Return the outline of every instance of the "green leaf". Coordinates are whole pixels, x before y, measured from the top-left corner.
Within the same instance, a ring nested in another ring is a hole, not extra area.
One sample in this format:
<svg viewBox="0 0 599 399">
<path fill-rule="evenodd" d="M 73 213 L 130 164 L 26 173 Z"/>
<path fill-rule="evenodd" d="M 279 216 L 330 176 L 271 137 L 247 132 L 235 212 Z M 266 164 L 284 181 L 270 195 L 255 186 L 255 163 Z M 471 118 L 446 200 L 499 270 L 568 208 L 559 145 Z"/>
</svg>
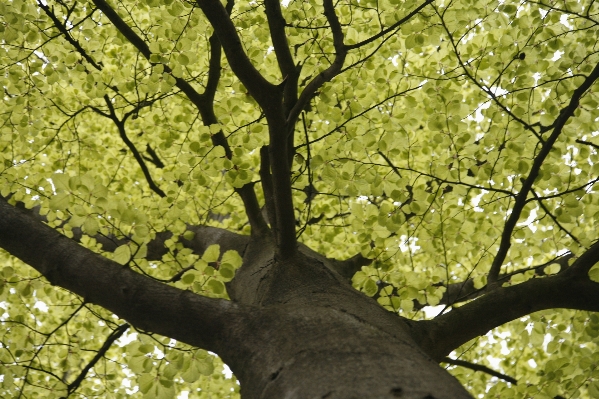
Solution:
<svg viewBox="0 0 599 399">
<path fill-rule="evenodd" d="M 400 301 L 400 308 L 405 311 L 412 311 L 414 306 L 414 302 L 415 301 L 406 299 Z"/>
<path fill-rule="evenodd" d="M 126 264 L 130 261 L 132 256 L 130 248 L 128 244 L 126 244 L 118 247 L 114 252 L 112 258 L 114 261 L 122 265 Z"/>
<path fill-rule="evenodd" d="M 139 374 L 139 373 L 146 372 L 148 368 L 148 363 L 152 363 L 150 359 L 144 356 L 130 356 L 128 359 L 128 365 L 132 371 Z"/>
<path fill-rule="evenodd" d="M 133 209 L 127 208 L 122 211 L 120 215 L 121 219 L 124 223 L 131 224 L 135 221 L 136 213 Z"/>
<path fill-rule="evenodd" d="M 188 383 L 192 383 L 198 380 L 199 379 L 201 374 L 198 369 L 194 361 L 189 367 L 185 372 L 181 374 L 182 379 L 186 382 Z"/>
<path fill-rule="evenodd" d="M 55 210 L 63 210 L 69 207 L 70 203 L 70 194 L 67 192 L 62 192 L 52 197 L 49 203 L 49 205 L 50 209 Z"/>
<path fill-rule="evenodd" d="M 202 375 L 209 376 L 214 372 L 214 368 L 213 361 L 211 357 L 206 357 L 206 358 L 199 360 L 201 359 L 196 360 L 196 363 L 198 370 Z"/>
<path fill-rule="evenodd" d="M 136 225 L 134 228 L 134 232 L 135 236 L 139 239 L 143 238 L 149 235 L 149 230 L 147 226 L 148 225 Z"/>
<path fill-rule="evenodd" d="M 178 57 L 178 62 L 182 65 L 188 65 L 190 61 L 188 57 L 184 54 L 180 54 Z"/>
<path fill-rule="evenodd" d="M 149 374 L 141 374 L 137 379 L 139 386 L 140 391 L 145 394 L 148 393 L 155 383 L 155 378 L 153 375 Z"/>
<path fill-rule="evenodd" d="M 155 348 L 154 345 L 148 344 L 142 344 L 137 348 L 138 352 L 142 353 L 143 354 L 147 354 L 153 352 Z"/>
<path fill-rule="evenodd" d="M 231 265 L 227 263 L 221 263 L 221 264 L 218 270 L 220 275 L 227 280 L 229 280 L 233 278 L 235 274 L 235 268 Z"/>
<path fill-rule="evenodd" d="M 549 275 L 556 274 L 560 271 L 561 267 L 559 264 L 555 263 L 545 267 L 544 271 L 545 273 L 545 274 Z"/>
<path fill-rule="evenodd" d="M 96 218 L 92 217 L 87 217 L 83 225 L 83 231 L 87 234 L 91 236 L 92 236 L 96 235 L 99 229 L 99 224 Z"/>
<path fill-rule="evenodd" d="M 378 291 L 378 288 L 375 281 L 369 278 L 365 280 L 365 282 L 363 286 L 363 292 L 367 295 L 371 297 L 375 295 Z"/>
<path fill-rule="evenodd" d="M 599 397 L 599 381 L 593 381 L 591 382 L 590 382 L 587 388 L 590 396 L 593 397 Z"/>
<path fill-rule="evenodd" d="M 217 261 L 219 257 L 220 253 L 220 245 L 216 244 L 212 244 L 214 245 L 211 245 L 207 248 L 202 256 L 202 260 L 203 260 L 208 263 Z"/>
<path fill-rule="evenodd" d="M 184 232 L 183 237 L 186 240 L 193 240 L 195 236 L 195 233 L 192 231 L 187 230 L 187 231 Z"/>
<path fill-rule="evenodd" d="M 221 259 L 221 263 L 230 265 L 231 267 L 235 269 L 239 268 L 242 264 L 242 258 L 237 251 L 233 250 L 227 250 L 223 255 Z"/>
<path fill-rule="evenodd" d="M 225 288 L 224 284 L 220 281 L 213 279 L 211 279 L 207 284 L 208 287 L 214 294 L 219 295 L 223 294 L 225 290 Z"/>
</svg>

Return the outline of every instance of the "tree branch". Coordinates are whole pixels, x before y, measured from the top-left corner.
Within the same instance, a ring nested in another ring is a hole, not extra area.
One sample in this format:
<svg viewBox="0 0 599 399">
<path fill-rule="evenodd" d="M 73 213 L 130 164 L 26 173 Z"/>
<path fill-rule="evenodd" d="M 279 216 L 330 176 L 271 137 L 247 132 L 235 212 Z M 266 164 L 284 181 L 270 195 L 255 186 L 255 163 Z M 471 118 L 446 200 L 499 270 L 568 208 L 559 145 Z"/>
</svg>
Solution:
<svg viewBox="0 0 599 399">
<path fill-rule="evenodd" d="M 597 241 L 576 260 L 569 269 L 569 272 L 578 276 L 583 277 L 587 276 L 589 271 L 599 260 L 599 241 Z"/>
<path fill-rule="evenodd" d="M 552 221 L 556 224 L 558 228 L 572 238 L 576 243 L 580 245 L 580 242 L 576 236 L 575 236 L 563 226 L 555 216 L 547 207 L 543 202 L 543 201 L 536 193 L 534 189 L 531 189 L 531 193 L 545 213 L 545 214 L 549 216 Z"/>
<path fill-rule="evenodd" d="M 209 72 L 205 90 L 202 96 L 206 97 L 206 103 L 213 104 L 214 98 L 217 89 L 221 74 L 221 44 L 216 33 L 213 33 L 209 39 L 210 49 Z M 225 9 L 228 15 L 231 13 L 234 5 L 234 0 L 228 0 Z M 209 108 L 213 109 L 212 106 Z"/>
<path fill-rule="evenodd" d="M 283 100 L 283 114 L 287 115 L 297 102 L 299 73 L 302 68 L 296 67 L 290 50 L 285 32 L 286 22 L 282 14 L 280 0 L 266 0 L 264 4 L 270 31 L 271 38 L 279 67 L 282 76 Z M 287 160 L 290 166 L 293 163 L 295 123 L 287 124 L 286 141 Z"/>
<path fill-rule="evenodd" d="M 221 45 L 217 36 L 214 34 L 209 38 L 210 48 L 208 79 L 205 92 L 201 95 L 184 79 L 175 77 L 176 85 L 199 110 L 204 125 L 208 126 L 218 123 L 213 107 L 213 102 L 221 72 Z M 111 22 L 137 49 L 149 62 L 151 54 L 149 47 L 141 37 L 135 33 L 105 0 L 94 0 L 94 4 L 102 11 Z M 244 204 L 247 216 L 252 229 L 252 233 L 264 234 L 267 230 L 266 223 L 259 213 L 258 201 L 253 188 L 253 183 L 235 190 L 240 196 Z M 222 130 L 212 136 L 212 142 L 214 146 L 222 146 L 228 159 L 232 159 L 232 152 Z M 227 18 L 233 6 L 233 0 L 228 0 L 226 8 L 221 6 Z M 172 72 L 169 66 L 163 64 L 164 70 L 167 74 Z"/>
<path fill-rule="evenodd" d="M 260 168 L 259 172 L 264 195 L 266 211 L 268 216 L 268 220 L 275 231 L 275 237 L 277 227 L 275 206 L 275 202 L 272 184 L 272 177 L 270 171 L 270 164 L 268 147 L 264 146 L 260 150 Z"/>
<path fill-rule="evenodd" d="M 188 225 L 187 230 L 194 233 L 193 237 L 188 240 L 182 236 L 178 238 L 184 248 L 191 249 L 194 254 L 201 256 L 210 245 L 218 244 L 223 252 L 230 250 L 236 250 L 242 257 L 251 237 L 234 233 L 224 229 L 210 226 L 200 226 Z M 147 254 L 146 259 L 150 261 L 159 260 L 168 252 L 164 242 L 174 235 L 168 231 L 156 232 L 155 237 L 147 243 Z M 130 241 L 130 237 L 122 237 L 118 238 L 112 235 L 106 235 L 98 233 L 92 237 L 101 245 L 101 249 L 106 252 L 113 252 L 120 246 L 125 244 Z M 47 222 L 47 218 L 39 213 L 40 205 L 28 210 L 22 202 L 18 202 L 14 205 L 31 218 L 43 223 Z M 81 229 L 77 227 L 72 229 L 73 236 L 72 239 L 79 243 L 83 235 Z"/>
<path fill-rule="evenodd" d="M 121 34 L 149 61 L 152 54 L 147 44 L 118 14 L 105 0 L 93 0 L 93 1 L 97 8 L 101 10 L 104 14 Z M 199 110 L 203 118 L 206 107 L 204 106 L 207 99 L 199 93 L 184 79 L 173 76 L 176 82 L 176 86 L 182 91 L 183 91 L 190 100 Z M 167 65 L 162 64 L 166 73 L 171 73 L 172 69 Z"/>
<path fill-rule="evenodd" d="M 66 39 L 95 69 L 100 70 L 102 69 L 100 65 L 82 48 L 78 41 L 73 38 L 70 34 L 65 25 L 64 26 L 48 5 L 43 2 L 38 0 L 37 4 L 46 14 L 52 21 L 58 30 L 64 35 Z"/>
<path fill-rule="evenodd" d="M 125 130 L 125 120 L 119 120 L 115 112 L 115 110 L 108 95 L 104 95 L 104 99 L 109 109 L 110 115 L 110 119 L 116 124 L 120 137 L 130 150 L 139 165 L 150 188 L 161 197 L 166 197 L 166 195 L 156 184 L 153 180 L 151 175 L 143 158 L 135 146 L 128 137 Z"/>
<path fill-rule="evenodd" d="M 347 53 L 347 48 L 344 44 L 344 35 L 339 20 L 336 16 L 332 0 L 324 0 L 324 14 L 331 27 L 335 51 L 335 58 L 332 64 L 322 72 L 320 73 L 310 81 L 302 92 L 297 102 L 287 116 L 287 122 L 294 125 L 301 112 L 313 97 L 317 90 L 325 83 L 329 81 L 339 74 L 344 63 Z"/>
<path fill-rule="evenodd" d="M 474 338 L 485 334 L 492 329 L 513 320 L 537 311 L 554 308 L 565 308 L 592 311 L 599 311 L 599 284 L 592 281 L 585 275 L 583 276 L 570 272 L 571 268 L 566 271 L 557 275 L 541 278 L 534 278 L 520 284 L 496 289 L 477 299 L 438 317 L 432 320 L 415 322 L 413 329 L 413 336 L 430 356 L 440 361 L 454 349 Z"/>
<path fill-rule="evenodd" d="M 369 38 L 355 44 L 345 46 L 347 50 L 355 49 L 361 47 L 374 41 L 392 31 L 398 28 L 403 24 L 411 19 L 429 4 L 433 2 L 433 0 L 427 0 L 407 15 L 387 28 L 383 29 L 375 35 Z"/>
<path fill-rule="evenodd" d="M 599 77 L 599 63 L 580 86 L 575 90 L 567 107 L 561 110 L 559 115 L 553 124 L 553 131 L 550 136 L 544 143 L 538 155 L 536 156 L 528 176 L 522 183 L 521 189 L 517 196 L 512 211 L 505 224 L 499 248 L 491 266 L 488 276 L 488 283 L 493 286 L 497 281 L 502 266 L 511 245 L 511 235 L 517 223 L 523 209 L 526 204 L 526 200 L 534 182 L 538 176 L 541 167 L 558 137 L 561 133 L 567 121 L 574 113 L 582 96 L 592 85 Z"/>
<path fill-rule="evenodd" d="M 66 289 L 84 298 L 87 303 L 94 303 L 112 312 L 140 329 L 154 332 L 199 347 L 216 352 L 226 350 L 226 342 L 231 324 L 235 323 L 243 315 L 239 305 L 223 299 L 208 298 L 163 284 L 134 272 L 85 248 L 46 225 L 32 218 L 24 211 L 9 204 L 4 198 L 0 198 L 0 247 L 34 268 L 52 284 Z"/>
<path fill-rule="evenodd" d="M 512 384 L 517 385 L 517 380 L 514 378 L 496 371 L 486 366 L 481 365 L 462 360 L 456 359 L 452 359 L 446 356 L 441 362 L 462 367 L 468 368 L 475 371 L 481 371 L 490 375 L 501 379 Z"/>
<path fill-rule="evenodd" d="M 130 326 L 129 324 L 125 323 L 116 328 L 107 338 L 102 346 L 95 355 L 89 363 L 85 366 L 81 372 L 74 381 L 67 386 L 67 397 L 71 395 L 80 385 L 87 375 L 89 371 L 101 358 L 105 356 L 107 352 L 113 343 L 123 335 Z"/>
<path fill-rule="evenodd" d="M 352 278 L 354 274 L 360 270 L 362 266 L 366 266 L 372 263 L 372 259 L 365 258 L 359 253 L 352 257 L 345 260 L 329 259 L 328 260 L 331 264 L 334 270 L 342 276 L 348 279 Z"/>
<path fill-rule="evenodd" d="M 508 190 L 491 187 L 490 182 L 488 186 L 479 186 L 472 184 L 466 183 L 458 180 L 454 181 L 440 178 L 434 175 L 414 169 L 410 167 L 399 167 L 392 163 L 392 161 L 385 155 L 381 151 L 377 151 L 377 154 L 381 155 L 387 164 L 393 171 L 398 177 L 402 177 L 400 170 L 404 170 L 410 172 L 414 172 L 420 175 L 428 177 L 433 179 L 439 183 L 444 183 L 449 186 L 454 185 L 458 186 L 462 186 L 474 189 L 483 190 L 500 193 L 504 194 L 508 196 L 514 196 L 514 193 Z M 373 163 L 373 165 L 379 165 Z"/>
<path fill-rule="evenodd" d="M 299 75 L 299 68 L 295 66 L 294 60 L 289 47 L 287 37 L 285 31 L 286 22 L 282 14 L 280 0 L 265 0 L 264 4 L 270 31 L 271 38 L 281 74 L 284 82 L 284 94 L 283 99 L 285 111 L 285 115 L 290 111 L 297 101 L 297 90 Z"/>
<path fill-rule="evenodd" d="M 592 147 L 596 150 L 599 151 L 599 145 L 596 144 L 591 142 L 580 139 L 578 139 L 574 141 L 577 142 L 575 143 L 584 144 Z"/>
<path fill-rule="evenodd" d="M 296 69 L 292 55 L 289 47 L 285 30 L 286 22 L 282 14 L 280 1 L 276 0 L 265 0 L 264 2 L 265 10 L 270 31 L 271 38 L 278 63 L 283 79 L 285 79 L 290 75 L 295 74 Z"/>
<path fill-rule="evenodd" d="M 289 130 L 291 127 L 286 124 L 284 118 L 271 118 L 268 125 L 270 142 L 267 149 L 268 157 L 268 164 L 263 168 L 266 174 L 269 168 L 270 182 L 267 180 L 262 182 L 265 190 L 272 189 L 272 198 L 274 206 L 275 219 L 270 221 L 274 231 L 275 241 L 277 246 L 276 255 L 278 259 L 288 258 L 294 255 L 297 250 L 297 242 L 295 222 L 295 210 L 293 204 L 291 173 L 288 150 Z M 264 184 L 271 184 L 271 188 L 264 187 Z M 265 159 L 262 152 L 261 152 L 262 159 Z M 263 169 L 261 166 L 261 173 Z"/>
<path fill-rule="evenodd" d="M 131 43 L 140 51 L 145 58 L 149 60 L 151 53 L 149 47 L 141 37 L 134 32 L 132 28 L 127 25 L 113 8 L 104 0 L 93 0 L 93 1 L 97 8 L 101 10 L 104 14 L 111 22 L 127 39 Z"/>
<path fill-rule="evenodd" d="M 474 287 L 474 280 L 470 278 L 458 283 L 453 283 L 446 286 L 446 290 L 439 302 L 440 305 L 447 305 L 449 306 L 477 298 L 492 290 L 489 286 L 478 289 Z M 507 282 L 513 276 L 533 270 L 536 276 L 545 276 L 544 272 L 544 268 L 553 264 L 559 264 L 561 268 L 560 273 L 564 271 L 568 268 L 568 260 L 574 256 L 571 252 L 542 264 L 516 270 L 510 273 L 500 275 L 498 279 L 499 283 Z M 418 304 L 415 308 L 421 308 L 425 306 Z"/>
<path fill-rule="evenodd" d="M 144 157 L 144 160 L 145 159 L 152 163 L 158 168 L 162 169 L 165 166 L 158 156 L 158 155 L 154 149 L 148 144 L 146 146 L 146 151 L 149 155 L 151 157 Z"/>
<path fill-rule="evenodd" d="M 297 251 L 297 240 L 295 228 L 295 218 L 291 188 L 290 172 L 291 160 L 293 153 L 293 134 L 295 123 L 303 107 L 300 103 L 304 97 L 304 105 L 309 101 L 316 89 L 339 73 L 343 64 L 346 53 L 343 43 L 343 34 L 331 0 L 324 0 L 324 13 L 332 29 L 336 52 L 335 61 L 325 71 L 321 73 L 306 87 L 299 100 L 287 115 L 280 103 L 280 98 L 270 93 L 262 100 L 268 102 L 268 109 L 256 99 L 263 108 L 269 125 L 269 137 L 268 156 L 272 186 L 272 196 L 274 204 L 274 214 L 276 219 L 271 219 L 271 224 L 274 228 L 276 247 L 276 257 L 280 260 L 294 256 Z M 232 24 L 228 18 L 223 23 L 233 29 L 228 39 L 234 38 L 238 41 L 230 41 L 229 46 L 222 44 L 230 63 L 241 61 L 231 59 L 236 55 L 242 58 L 243 63 L 246 56 L 241 47 L 237 50 L 239 40 Z M 206 7 L 205 13 L 222 40 L 227 31 L 214 23 L 219 22 L 218 14 Z M 231 65 L 235 72 L 245 85 L 244 79 L 252 78 L 250 75 L 241 76 Z M 275 35 L 284 33 L 283 27 L 275 27 Z M 269 89 L 263 84 L 256 86 L 256 89 Z M 213 2 L 200 1 L 200 5 Z M 270 184 L 267 180 L 263 180 L 263 184 Z M 276 17 L 274 11 L 271 19 Z M 268 171 L 265 167 L 264 174 Z M 280 36 L 277 40 L 283 40 Z"/>
<path fill-rule="evenodd" d="M 280 103 L 272 100 L 280 97 L 279 89 L 273 84 L 267 81 L 251 62 L 244 50 L 241 41 L 225 7 L 221 4 L 220 0 L 197 0 L 198 6 L 203 12 L 212 26 L 223 48 L 231 69 L 244 85 L 252 96 L 264 110 L 267 116 L 273 112 L 279 111 Z"/>
<path fill-rule="evenodd" d="M 291 191 L 289 153 L 289 125 L 285 123 L 284 113 L 281 100 L 281 89 L 267 81 L 253 65 L 244 50 L 236 30 L 226 10 L 218 0 L 197 0 L 198 4 L 215 30 L 232 70 L 264 111 L 269 127 L 269 154 L 272 178 L 272 183 L 276 223 L 271 218 L 270 223 L 274 227 L 277 246 L 277 256 L 281 259 L 291 256 L 296 252 L 295 221 Z M 256 218 L 263 219 L 259 213 L 253 212 Z M 266 224 L 260 228 L 262 232 Z"/>
</svg>

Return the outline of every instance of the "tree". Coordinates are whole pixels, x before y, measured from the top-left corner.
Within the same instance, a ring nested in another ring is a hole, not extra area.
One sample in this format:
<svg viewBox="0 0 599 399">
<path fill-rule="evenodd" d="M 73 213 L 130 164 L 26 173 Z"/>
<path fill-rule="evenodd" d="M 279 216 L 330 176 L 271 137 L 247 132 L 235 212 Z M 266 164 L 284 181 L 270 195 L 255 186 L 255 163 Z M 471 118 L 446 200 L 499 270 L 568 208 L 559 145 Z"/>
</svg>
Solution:
<svg viewBox="0 0 599 399">
<path fill-rule="evenodd" d="M 593 1 L 439 1 L 355 0 L 222 2 L 215 0 L 113 1 L 15 0 L 1 2 L 0 78 L 4 91 L 0 130 L 0 246 L 3 250 L 1 275 L 0 397 L 173 398 L 185 391 L 189 398 L 267 398 L 465 398 L 483 394 L 487 397 L 547 398 L 599 396 L 599 293 L 598 242 L 599 118 L 599 6 Z M 223 359 L 238 380 L 224 375 Z"/>
</svg>

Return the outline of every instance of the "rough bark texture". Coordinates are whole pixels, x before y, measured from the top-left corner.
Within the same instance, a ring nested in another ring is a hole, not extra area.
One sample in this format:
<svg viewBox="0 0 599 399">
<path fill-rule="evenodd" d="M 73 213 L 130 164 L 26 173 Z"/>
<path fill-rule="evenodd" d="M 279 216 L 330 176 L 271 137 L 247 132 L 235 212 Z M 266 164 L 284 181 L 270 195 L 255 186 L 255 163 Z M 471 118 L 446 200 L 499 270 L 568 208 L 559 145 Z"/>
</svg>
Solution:
<svg viewBox="0 0 599 399">
<path fill-rule="evenodd" d="M 454 398 L 469 397 L 458 383 L 424 353 L 411 338 L 409 325 L 402 319 L 384 310 L 376 302 L 356 291 L 324 261 L 303 253 L 285 262 L 275 261 L 272 246 L 267 243 L 251 243 L 244 259 L 244 265 L 231 286 L 232 299 L 242 304 L 257 307 L 253 319 L 243 326 L 244 346 L 232 359 L 225 358 L 240 380 L 243 394 L 250 398 L 384 398 L 388 397 L 425 398 Z"/>
</svg>

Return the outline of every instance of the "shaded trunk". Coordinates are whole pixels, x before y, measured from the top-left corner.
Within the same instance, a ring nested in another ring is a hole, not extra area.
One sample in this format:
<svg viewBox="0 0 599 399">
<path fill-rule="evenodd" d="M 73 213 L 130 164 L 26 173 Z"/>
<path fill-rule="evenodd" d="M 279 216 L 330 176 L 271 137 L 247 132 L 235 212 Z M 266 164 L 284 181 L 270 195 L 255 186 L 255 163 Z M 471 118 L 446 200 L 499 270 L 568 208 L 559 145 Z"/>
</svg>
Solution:
<svg viewBox="0 0 599 399">
<path fill-rule="evenodd" d="M 280 262 L 274 258 L 274 245 L 266 239 L 251 241 L 244 256 L 244 264 L 228 287 L 232 300 L 254 308 L 241 323 L 231 330 L 227 341 L 232 344 L 219 353 L 240 380 L 242 397 L 246 399 L 315 398 L 412 398 L 416 399 L 471 398 L 458 382 L 418 347 L 411 335 L 411 327 L 405 320 L 385 310 L 372 299 L 358 292 L 334 271 L 326 259 L 305 249 L 292 259 Z"/>
</svg>

